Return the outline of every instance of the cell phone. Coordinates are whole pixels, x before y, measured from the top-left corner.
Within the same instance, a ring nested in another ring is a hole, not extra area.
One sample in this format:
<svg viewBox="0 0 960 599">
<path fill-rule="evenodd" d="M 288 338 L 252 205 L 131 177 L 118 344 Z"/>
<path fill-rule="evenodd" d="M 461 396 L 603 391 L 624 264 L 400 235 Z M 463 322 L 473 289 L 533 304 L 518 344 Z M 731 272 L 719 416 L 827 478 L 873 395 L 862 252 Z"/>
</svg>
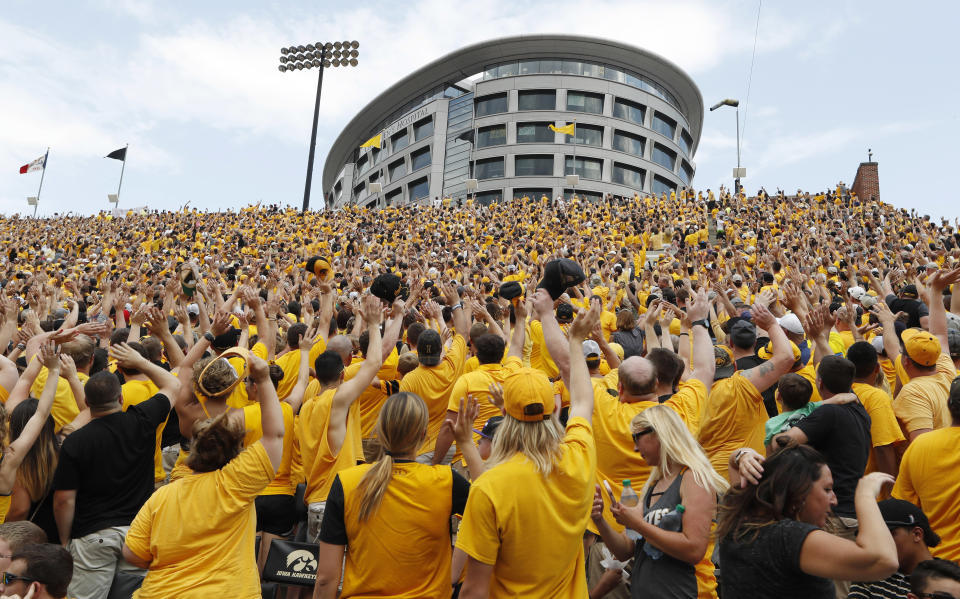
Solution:
<svg viewBox="0 0 960 599">
<path fill-rule="evenodd" d="M 612 489 L 608 481 L 604 479 L 603 485 L 608 495 L 611 504 L 617 503 L 617 499 L 615 497 Z"/>
</svg>

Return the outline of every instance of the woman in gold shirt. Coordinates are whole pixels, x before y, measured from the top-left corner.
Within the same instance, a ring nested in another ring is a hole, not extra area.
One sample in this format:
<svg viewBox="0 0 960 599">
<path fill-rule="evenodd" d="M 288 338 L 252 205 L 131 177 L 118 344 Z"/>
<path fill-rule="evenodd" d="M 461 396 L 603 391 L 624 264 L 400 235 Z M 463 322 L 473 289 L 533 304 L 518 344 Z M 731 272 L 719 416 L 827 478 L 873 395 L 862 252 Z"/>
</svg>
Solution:
<svg viewBox="0 0 960 599">
<path fill-rule="evenodd" d="M 132 523 L 123 548 L 123 556 L 133 565 L 149 569 L 143 585 L 134 595 L 138 598 L 227 596 L 253 599 L 262 596 L 254 552 L 256 520 L 254 500 L 273 480 L 282 461 L 284 428 L 282 409 L 271 381 L 267 363 L 251 354 L 248 359 L 250 377 L 256 382 L 256 396 L 261 408 L 262 438 L 243 450 L 244 430 L 233 420 L 223 415 L 194 423 L 191 452 L 186 463 L 193 473 L 157 490 L 143 506 Z"/>
<path fill-rule="evenodd" d="M 429 415 L 425 402 L 415 393 L 398 392 L 385 401 L 376 426 L 376 433 L 384 452 L 374 464 L 351 467 L 337 474 L 329 493 L 321 526 L 315 598 L 335 598 L 341 576 L 341 564 L 345 564 L 341 597 L 422 597 L 445 598 L 451 596 L 450 567 L 451 561 L 450 516 L 463 513 L 469 491 L 469 483 L 449 466 L 416 463 L 417 452 L 427 434 Z"/>
</svg>

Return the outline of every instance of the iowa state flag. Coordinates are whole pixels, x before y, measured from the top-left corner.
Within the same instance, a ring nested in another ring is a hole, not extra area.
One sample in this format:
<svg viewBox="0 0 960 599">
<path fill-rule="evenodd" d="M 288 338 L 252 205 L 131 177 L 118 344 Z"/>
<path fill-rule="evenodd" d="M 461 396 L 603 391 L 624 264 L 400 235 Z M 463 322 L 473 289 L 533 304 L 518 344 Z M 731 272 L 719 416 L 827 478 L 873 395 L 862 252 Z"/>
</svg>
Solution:
<svg viewBox="0 0 960 599">
<path fill-rule="evenodd" d="M 20 174 L 24 174 L 44 169 L 45 165 L 46 155 L 38 158 L 31 162 L 20 167 L 19 172 Z"/>
</svg>

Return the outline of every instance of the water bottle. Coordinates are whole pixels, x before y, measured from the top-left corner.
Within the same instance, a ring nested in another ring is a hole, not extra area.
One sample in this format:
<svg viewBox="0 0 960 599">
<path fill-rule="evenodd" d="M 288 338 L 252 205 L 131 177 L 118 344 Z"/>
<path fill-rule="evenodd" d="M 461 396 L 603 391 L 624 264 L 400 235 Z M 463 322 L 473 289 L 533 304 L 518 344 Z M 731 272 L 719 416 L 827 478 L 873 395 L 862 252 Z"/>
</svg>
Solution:
<svg viewBox="0 0 960 599">
<path fill-rule="evenodd" d="M 621 506 L 629 507 L 633 507 L 639 504 L 639 497 L 633 489 L 630 480 L 623 480 L 623 490 L 620 499 Z M 625 530 L 626 535 L 631 539 L 635 541 L 642 539 L 642 536 L 637 532 L 631 529 L 627 528 Z"/>
<path fill-rule="evenodd" d="M 678 504 L 675 509 L 664 515 L 659 522 L 658 527 L 664 530 L 676 532 L 680 531 L 682 527 L 682 519 L 685 508 L 682 504 Z M 647 555 L 653 559 L 659 559 L 664 555 L 663 551 L 655 547 L 650 542 L 644 543 L 644 550 Z"/>
</svg>

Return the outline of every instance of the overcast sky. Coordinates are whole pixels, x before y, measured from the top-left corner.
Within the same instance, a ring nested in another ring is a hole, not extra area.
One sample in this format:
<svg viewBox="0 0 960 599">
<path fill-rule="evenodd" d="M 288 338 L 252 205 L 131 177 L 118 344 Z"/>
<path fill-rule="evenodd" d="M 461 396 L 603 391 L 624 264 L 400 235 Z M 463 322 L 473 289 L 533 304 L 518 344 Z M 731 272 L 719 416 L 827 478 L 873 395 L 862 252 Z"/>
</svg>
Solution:
<svg viewBox="0 0 960 599">
<path fill-rule="evenodd" d="M 869 146 L 878 162 L 882 200 L 953 220 L 960 212 L 951 175 L 959 157 L 952 140 L 960 138 L 957 25 L 960 2 L 930 2 L 915 11 L 901 2 L 763 2 L 749 102 L 746 91 L 759 1 L 513 1 L 306 2 L 138 0 L 48 1 L 5 0 L 0 22 L 0 213 L 27 212 L 25 197 L 36 194 L 40 173 L 18 175 L 18 167 L 51 150 L 38 214 L 73 211 L 88 214 L 107 207 L 106 194 L 115 192 L 122 163 L 102 157 L 130 143 L 120 207 L 175 209 L 187 202 L 202 208 L 225 209 L 257 202 L 301 204 L 316 80 L 312 72 L 280 73 L 277 68 L 280 47 L 314 40 L 360 40 L 360 67 L 325 73 L 314 181 L 314 206 L 321 203 L 319 184 L 327 149 L 358 108 L 411 71 L 461 46 L 502 36 L 529 33 L 573 33 L 614 39 L 656 52 L 685 69 L 699 86 L 707 107 L 726 96 L 741 99 L 742 163 L 748 169 L 747 188 L 820 190 L 852 179 Z M 695 188 L 729 186 L 736 159 L 734 113 L 727 108 L 706 114 L 696 162 Z"/>
</svg>

